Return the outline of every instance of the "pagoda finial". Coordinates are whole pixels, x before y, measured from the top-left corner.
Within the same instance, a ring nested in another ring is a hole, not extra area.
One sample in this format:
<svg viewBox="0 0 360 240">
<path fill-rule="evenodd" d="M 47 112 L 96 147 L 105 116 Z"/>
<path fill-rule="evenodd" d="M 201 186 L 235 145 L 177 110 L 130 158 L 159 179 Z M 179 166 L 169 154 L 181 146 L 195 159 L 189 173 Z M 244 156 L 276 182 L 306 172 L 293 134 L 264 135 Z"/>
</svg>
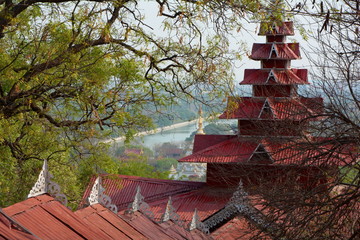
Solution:
<svg viewBox="0 0 360 240">
<path fill-rule="evenodd" d="M 107 195 L 104 194 L 105 189 L 104 188 L 102 185 L 102 182 L 101 177 L 97 177 L 94 184 L 92 188 L 92 190 L 88 199 L 90 205 L 99 204 L 100 204 L 105 207 L 112 211 L 112 212 L 117 213 L 117 206 L 113 204 L 111 204 L 111 198 Z"/>
<path fill-rule="evenodd" d="M 180 220 L 180 216 L 176 213 L 174 207 L 172 205 L 172 199 L 170 195 L 166 206 L 165 211 L 162 217 L 162 222 L 165 222 L 171 220 L 175 222 L 178 222 Z"/>
<path fill-rule="evenodd" d="M 28 198 L 39 196 L 44 194 L 48 194 L 52 196 L 55 199 L 59 201 L 64 205 L 67 205 L 67 199 L 65 195 L 61 193 L 60 194 L 60 189 L 59 185 L 51 181 L 52 175 L 48 170 L 48 165 L 47 160 L 44 160 L 42 170 L 40 173 L 37 181 L 33 187 L 28 195 Z"/>
<path fill-rule="evenodd" d="M 203 135 L 205 135 L 205 133 L 203 129 L 203 122 L 202 113 L 202 109 L 200 106 L 199 110 L 198 114 L 199 113 L 198 128 L 198 129 L 196 133 L 196 134 Z"/>
</svg>

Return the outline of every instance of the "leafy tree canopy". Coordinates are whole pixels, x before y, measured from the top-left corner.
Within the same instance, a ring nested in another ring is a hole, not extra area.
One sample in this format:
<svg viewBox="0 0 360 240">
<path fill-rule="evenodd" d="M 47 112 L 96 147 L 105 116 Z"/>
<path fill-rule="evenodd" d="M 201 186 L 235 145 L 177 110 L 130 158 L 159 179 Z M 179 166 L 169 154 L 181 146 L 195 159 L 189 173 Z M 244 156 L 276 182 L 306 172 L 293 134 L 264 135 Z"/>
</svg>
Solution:
<svg viewBox="0 0 360 240">
<path fill-rule="evenodd" d="M 106 155 L 107 149 L 102 145 L 96 144 L 98 140 L 115 133 L 130 138 L 136 131 L 153 126 L 146 106 L 150 103 L 159 106 L 171 103 L 175 96 L 190 98 L 199 89 L 211 90 L 212 97 L 223 94 L 232 81 L 231 62 L 236 56 L 231 54 L 227 33 L 240 27 L 239 21 L 246 13 L 257 12 L 261 2 L 248 0 L 234 1 L 217 1 L 159 0 L 151 2 L 158 13 L 158 18 L 164 33 L 160 36 L 153 34 L 160 31 L 157 26 L 149 25 L 142 7 L 146 1 L 128 0 L 113 1 L 93 0 L 86 1 L 58 0 L 0 0 L 0 146 L 1 150 L 0 165 L 0 205 L 5 206 L 25 198 L 40 170 L 43 159 L 47 159 L 57 182 L 67 182 L 64 186 L 65 193 L 76 199 L 74 186 L 79 186 L 78 181 L 97 171 L 95 165 L 114 173 L 118 170 Z"/>
</svg>

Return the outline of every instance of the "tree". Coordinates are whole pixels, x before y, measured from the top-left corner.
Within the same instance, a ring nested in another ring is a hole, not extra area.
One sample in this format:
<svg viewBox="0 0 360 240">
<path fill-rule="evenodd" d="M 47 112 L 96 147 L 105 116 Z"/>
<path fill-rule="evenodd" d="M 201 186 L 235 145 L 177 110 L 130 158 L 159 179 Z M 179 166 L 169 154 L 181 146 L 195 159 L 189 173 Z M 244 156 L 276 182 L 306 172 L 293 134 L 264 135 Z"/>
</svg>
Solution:
<svg viewBox="0 0 360 240">
<path fill-rule="evenodd" d="M 103 157 L 93 158 L 95 152 L 99 154 L 98 140 L 110 135 L 124 135 L 130 138 L 138 130 L 151 127 L 147 104 L 151 103 L 160 105 L 171 103 L 176 95 L 191 98 L 198 89 L 217 90 L 212 92 L 213 96 L 224 93 L 232 79 L 231 64 L 233 57 L 230 52 L 227 33 L 240 26 L 238 20 L 246 13 L 257 10 L 260 3 L 256 1 L 190 1 L 184 0 L 166 1 L 154 0 L 153 5 L 157 9 L 165 32 L 163 36 L 155 36 L 154 31 L 158 28 L 149 25 L 142 7 L 146 2 L 133 0 L 129 1 L 109 1 L 91 0 L 87 1 L 57 0 L 0 0 L 0 102 L 1 194 L 0 206 L 4 206 L 23 199 L 35 180 L 43 159 L 48 159 L 58 182 L 69 180 L 77 182 L 76 172 L 80 166 L 87 165 L 87 176 L 95 171 L 94 165 L 103 166 Z M 66 184 L 64 191 L 69 195 L 71 184 Z M 70 177 L 64 176 L 63 172 L 68 172 Z M 77 199 L 72 195 L 69 199 Z M 106 156 L 106 149 L 102 153 Z"/>
</svg>

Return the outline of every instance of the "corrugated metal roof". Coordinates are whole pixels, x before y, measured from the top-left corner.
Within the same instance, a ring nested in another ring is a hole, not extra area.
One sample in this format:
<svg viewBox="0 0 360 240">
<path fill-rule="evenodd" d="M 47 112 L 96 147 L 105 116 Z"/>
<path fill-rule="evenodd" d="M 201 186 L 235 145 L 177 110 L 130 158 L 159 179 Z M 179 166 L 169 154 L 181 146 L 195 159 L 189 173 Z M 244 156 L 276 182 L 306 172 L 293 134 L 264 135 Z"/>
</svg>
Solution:
<svg viewBox="0 0 360 240">
<path fill-rule="evenodd" d="M 252 53 L 250 57 L 251 59 L 256 60 L 272 59 L 279 60 L 290 60 L 299 59 L 301 58 L 300 54 L 299 45 L 298 43 L 255 43 L 254 45 L 253 43 Z M 273 46 L 274 46 L 277 52 L 277 53 L 276 57 L 275 55 L 270 56 L 271 50 Z"/>
<path fill-rule="evenodd" d="M 293 21 L 288 21 L 286 22 L 278 23 L 277 26 L 277 31 L 273 31 L 271 27 L 272 27 L 272 24 L 270 23 L 262 22 L 260 26 L 260 30 L 258 35 L 263 35 L 261 36 L 268 35 L 272 36 L 275 35 L 294 35 Z"/>
<path fill-rule="evenodd" d="M 274 69 L 272 70 L 276 78 L 277 82 L 269 81 L 267 82 L 269 74 L 272 69 L 246 69 L 244 73 L 244 80 L 239 84 L 244 85 L 248 84 L 249 85 L 288 85 L 292 84 L 296 85 L 305 84 L 309 84 L 307 80 L 307 69 Z"/>
<path fill-rule="evenodd" d="M 221 163 L 236 163 L 251 164 L 249 160 L 255 151 L 258 145 L 261 144 L 269 155 L 275 165 L 292 165 L 315 166 L 344 165 L 348 164 L 358 157 L 358 154 L 352 150 L 349 146 L 341 147 L 334 143 L 321 143 L 323 140 L 314 138 L 312 142 L 309 142 L 303 139 L 292 139 L 292 141 L 277 139 L 248 140 L 248 138 L 234 138 L 209 147 L 179 160 L 179 162 Z M 258 164 L 256 161 L 254 164 Z"/>
<path fill-rule="evenodd" d="M 3 209 L 3 211 L 32 232 L 41 239 L 55 239 L 59 240 L 64 239 L 64 240 L 73 239 L 110 239 L 108 236 L 99 231 L 88 228 L 81 219 L 59 202 L 47 195 L 43 195 L 31 198 Z"/>
<path fill-rule="evenodd" d="M 259 237 L 264 240 L 269 239 L 273 239 L 271 238 L 266 236 L 258 229 L 257 229 L 247 221 L 244 217 L 240 216 L 234 218 L 222 226 L 218 229 L 211 233 L 211 237 L 215 239 L 222 240 L 231 240 L 235 239 L 242 240 L 247 240 L 255 237 Z"/>
<path fill-rule="evenodd" d="M 141 233 L 149 239 L 159 240 L 164 239 L 179 239 L 177 235 L 166 231 L 160 226 L 141 213 L 139 212 L 135 212 L 130 215 L 126 215 L 122 218 L 130 225 L 134 228 L 141 232 Z"/>
<path fill-rule="evenodd" d="M 293 120 L 297 121 L 302 120 L 308 118 L 312 120 L 316 120 L 319 115 L 323 113 L 323 102 L 322 98 L 306 98 L 302 97 L 294 98 L 256 98 L 248 97 L 238 98 L 230 97 L 228 101 L 227 110 L 223 114 L 218 117 L 221 119 L 239 119 L 246 120 L 257 119 L 255 120 L 262 119 Z M 259 115 L 264 107 L 264 104 L 267 99 L 270 107 L 273 114 Z"/>
<path fill-rule="evenodd" d="M 171 221 L 167 221 L 159 224 L 167 234 L 173 236 L 177 236 L 177 239 L 196 240 L 211 239 L 213 238 L 209 236 L 196 229 L 191 231 L 188 231 L 185 229 L 186 227 L 179 226 L 179 225 Z"/>
<path fill-rule="evenodd" d="M 40 239 L 37 237 L 25 228 L 19 223 L 17 222 L 6 214 L 0 208 L 0 239 L 15 240 L 29 240 Z"/>
<path fill-rule="evenodd" d="M 221 209 L 227 204 L 232 195 L 236 188 L 218 188 L 207 186 L 206 187 L 186 193 L 174 195 L 171 197 L 172 201 L 172 205 L 182 221 L 184 221 L 185 226 L 189 225 L 192 219 L 195 210 L 196 208 L 200 220 L 202 221 Z M 154 214 L 154 218 L 156 221 L 160 221 L 163 214 L 164 214 L 166 205 L 169 199 L 165 198 L 164 199 L 154 202 L 149 203 L 151 210 Z"/>
<path fill-rule="evenodd" d="M 253 153 L 257 149 L 258 143 L 244 139 L 238 138 L 232 138 L 234 139 L 227 140 L 204 149 L 193 154 L 183 158 L 178 161 L 181 162 L 189 162 L 210 163 L 236 163 L 247 162 Z"/>
<path fill-rule="evenodd" d="M 99 204 L 96 204 L 77 211 L 74 213 L 78 216 L 87 224 L 92 228 L 96 228 L 103 232 L 107 235 L 113 239 L 149 239 L 146 237 L 130 225 L 119 216 L 114 213 L 106 208 Z"/>
<path fill-rule="evenodd" d="M 235 135 L 202 135 L 196 134 L 194 138 L 193 151 L 193 153 L 197 152 L 211 146 L 219 143 L 236 137 Z"/>
<path fill-rule="evenodd" d="M 204 185 L 204 183 L 198 182 L 181 181 L 169 180 L 155 179 L 132 176 L 119 175 L 113 174 L 102 174 L 102 186 L 106 189 L 104 193 L 109 196 L 112 200 L 112 204 L 116 205 L 119 211 L 128 208 L 131 203 L 133 202 L 136 191 L 136 187 L 140 185 L 141 191 L 142 196 L 143 194 L 145 202 L 153 201 L 176 194 L 185 192 L 193 190 L 198 188 Z M 82 205 L 85 206 L 87 202 L 87 198 L 89 197 L 91 190 L 97 176 L 93 176 L 90 181 L 88 186 L 83 196 Z"/>
</svg>

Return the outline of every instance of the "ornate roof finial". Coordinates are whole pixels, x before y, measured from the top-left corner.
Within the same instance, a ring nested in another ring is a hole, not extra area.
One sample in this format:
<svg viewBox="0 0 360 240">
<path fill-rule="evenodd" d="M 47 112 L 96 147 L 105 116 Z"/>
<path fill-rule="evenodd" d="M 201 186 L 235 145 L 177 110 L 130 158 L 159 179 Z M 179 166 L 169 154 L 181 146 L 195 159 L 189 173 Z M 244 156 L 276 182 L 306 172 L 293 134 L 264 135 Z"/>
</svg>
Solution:
<svg viewBox="0 0 360 240">
<path fill-rule="evenodd" d="M 154 213 L 150 210 L 150 206 L 144 201 L 144 197 L 141 194 L 141 190 L 140 186 L 137 186 L 136 192 L 134 200 L 130 205 L 130 211 L 133 212 L 140 211 L 144 214 L 148 216 L 149 218 L 153 218 L 154 217 Z"/>
<path fill-rule="evenodd" d="M 166 206 L 165 211 L 162 217 L 162 222 L 165 222 L 171 220 L 175 222 L 179 222 L 180 218 L 180 217 L 175 211 L 174 207 L 172 205 L 172 200 L 170 195 Z"/>
<path fill-rule="evenodd" d="M 91 191 L 90 195 L 88 199 L 90 205 L 99 204 L 107 208 L 115 213 L 117 213 L 117 206 L 113 204 L 111 204 L 111 198 L 107 195 L 104 194 L 105 189 L 103 188 L 102 183 L 101 177 L 97 177 Z"/>
<path fill-rule="evenodd" d="M 197 229 L 205 233 L 209 233 L 209 229 L 205 224 L 201 222 L 197 212 L 197 211 L 196 207 L 193 215 L 192 220 L 189 226 L 189 230 L 191 231 L 195 229 Z"/>
<path fill-rule="evenodd" d="M 227 205 L 246 206 L 248 205 L 248 194 L 244 189 L 242 181 L 240 180 L 239 184 L 236 191 L 234 192 L 232 198 L 231 196 L 230 200 Z"/>
<path fill-rule="evenodd" d="M 47 160 L 44 160 L 42 170 L 40 173 L 37 181 L 28 195 L 28 198 L 39 196 L 45 194 L 49 194 L 64 205 L 67 205 L 67 199 L 65 195 L 61 193 L 60 194 L 60 189 L 59 185 L 51 181 L 52 175 L 48 170 L 48 167 Z"/>
<path fill-rule="evenodd" d="M 198 128 L 198 129 L 196 133 L 196 134 L 203 135 L 205 135 L 205 133 L 203 129 L 203 122 L 202 113 L 202 109 L 200 106 L 199 110 L 198 114 L 199 113 Z"/>
<path fill-rule="evenodd" d="M 134 211 L 134 212 L 139 210 L 140 208 L 141 201 L 142 203 L 144 199 L 144 198 L 141 194 L 141 190 L 140 186 L 137 186 L 135 197 L 133 203 L 131 205 L 131 210 Z"/>
</svg>

